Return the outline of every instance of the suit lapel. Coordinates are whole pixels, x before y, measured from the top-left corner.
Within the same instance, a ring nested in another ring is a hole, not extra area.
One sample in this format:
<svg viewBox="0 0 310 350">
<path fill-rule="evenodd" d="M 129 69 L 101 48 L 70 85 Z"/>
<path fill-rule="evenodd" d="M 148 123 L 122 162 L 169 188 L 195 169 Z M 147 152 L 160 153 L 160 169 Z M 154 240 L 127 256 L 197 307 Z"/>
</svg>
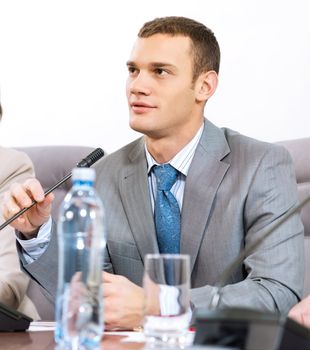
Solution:
<svg viewBox="0 0 310 350">
<path fill-rule="evenodd" d="M 218 128 L 210 122 L 206 121 L 203 133 L 195 153 L 186 181 L 182 210 L 181 241 L 181 252 L 191 255 L 191 272 L 195 263 L 203 237 L 216 193 L 225 174 L 229 168 L 229 164 L 221 161 L 230 151 L 222 130 Z"/>
<path fill-rule="evenodd" d="M 142 137 L 129 154 L 129 165 L 126 167 L 121 175 L 120 182 L 120 193 L 134 239 L 142 260 L 143 262 L 145 254 L 150 253 L 158 253 L 158 246 L 157 242 L 150 197 L 148 185 L 147 170 L 147 162 L 145 156 L 144 143 Z"/>
</svg>

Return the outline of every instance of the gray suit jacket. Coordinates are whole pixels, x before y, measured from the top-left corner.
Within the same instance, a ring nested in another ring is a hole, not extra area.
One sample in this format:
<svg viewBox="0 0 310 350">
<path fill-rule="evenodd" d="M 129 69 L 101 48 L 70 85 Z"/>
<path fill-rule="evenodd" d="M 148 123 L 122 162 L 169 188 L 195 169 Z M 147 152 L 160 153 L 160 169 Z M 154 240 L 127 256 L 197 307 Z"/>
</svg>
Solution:
<svg viewBox="0 0 310 350">
<path fill-rule="evenodd" d="M 186 181 L 182 210 L 181 237 L 181 253 L 189 254 L 191 258 L 192 303 L 197 307 L 208 306 L 214 286 L 221 278 L 223 272 L 244 247 L 256 240 L 298 202 L 295 177 L 291 159 L 287 151 L 282 147 L 254 140 L 227 129 L 219 129 L 209 121 L 205 121 L 205 128 L 193 159 Z M 142 284 L 144 254 L 158 252 L 157 242 L 147 178 L 147 164 L 145 156 L 143 137 L 106 157 L 96 166 L 97 176 L 97 189 L 103 200 L 105 206 L 107 229 L 107 252 L 105 256 L 105 269 L 127 277 L 136 284 Z M 301 297 L 303 288 L 304 265 L 303 248 L 303 228 L 299 215 L 296 214 L 270 236 L 252 253 L 247 256 L 241 266 L 228 278 L 222 291 L 221 306 L 242 306 L 286 313 Z M 24 267 L 46 290 L 50 298 L 54 298 L 57 272 L 57 242 L 53 233 L 51 242 L 46 252 L 35 262 L 29 265 L 24 263 Z M 48 276 L 45 271 L 51 271 L 51 265 L 53 269 Z"/>
</svg>

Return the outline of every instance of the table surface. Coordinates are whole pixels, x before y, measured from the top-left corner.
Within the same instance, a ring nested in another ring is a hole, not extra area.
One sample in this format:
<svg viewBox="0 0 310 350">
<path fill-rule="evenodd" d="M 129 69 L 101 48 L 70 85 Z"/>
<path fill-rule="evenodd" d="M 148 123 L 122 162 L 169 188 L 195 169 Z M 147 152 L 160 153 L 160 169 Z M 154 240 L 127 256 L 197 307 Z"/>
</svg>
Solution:
<svg viewBox="0 0 310 350">
<path fill-rule="evenodd" d="M 56 345 L 54 341 L 54 331 L 38 331 L 36 332 L 8 332 L 0 333 L 0 349 L 11 350 L 54 350 Z M 144 345 L 143 343 L 125 342 L 120 341 L 125 338 L 124 336 L 112 335 L 105 335 L 101 343 L 101 349 L 108 350 L 138 350 L 143 349 Z"/>
</svg>

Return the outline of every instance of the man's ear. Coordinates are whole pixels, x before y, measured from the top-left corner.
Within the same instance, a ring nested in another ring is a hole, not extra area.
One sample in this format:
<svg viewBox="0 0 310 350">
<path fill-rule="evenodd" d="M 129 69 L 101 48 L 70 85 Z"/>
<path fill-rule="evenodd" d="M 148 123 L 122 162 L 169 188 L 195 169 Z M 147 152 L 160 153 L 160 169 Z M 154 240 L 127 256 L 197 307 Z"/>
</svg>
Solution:
<svg viewBox="0 0 310 350">
<path fill-rule="evenodd" d="M 206 101 L 213 95 L 217 87 L 218 83 L 218 76 L 216 72 L 212 70 L 202 73 L 197 79 L 197 80 L 195 84 L 195 92 L 197 101 L 202 101 L 200 102 Z"/>
</svg>

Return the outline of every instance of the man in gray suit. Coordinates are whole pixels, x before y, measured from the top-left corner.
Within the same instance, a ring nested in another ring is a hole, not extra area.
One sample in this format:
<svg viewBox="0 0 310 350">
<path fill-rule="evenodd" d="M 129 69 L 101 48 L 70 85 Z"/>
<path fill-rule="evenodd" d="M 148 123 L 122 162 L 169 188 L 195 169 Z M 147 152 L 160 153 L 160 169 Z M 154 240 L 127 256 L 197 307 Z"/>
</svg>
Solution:
<svg viewBox="0 0 310 350">
<path fill-rule="evenodd" d="M 154 215 L 157 197 L 157 181 L 154 174 L 154 167 L 167 163 L 177 170 L 177 180 L 171 190 L 180 208 L 181 220 L 178 251 L 191 255 L 191 300 L 194 307 L 204 307 L 209 305 L 215 285 L 219 282 L 225 269 L 243 249 L 255 242 L 287 212 L 298 203 L 294 171 L 290 157 L 282 147 L 253 140 L 229 129 L 220 129 L 204 117 L 204 106 L 217 88 L 220 57 L 219 47 L 213 32 L 200 23 L 183 17 L 167 17 L 153 20 L 142 27 L 127 63 L 128 68 L 127 93 L 131 128 L 141 132 L 144 136 L 105 158 L 97 165 L 97 188 L 104 201 L 108 231 L 107 248 L 103 278 L 105 301 L 105 318 L 107 327 L 134 327 L 141 324 L 143 305 L 143 291 L 141 287 L 144 255 L 148 253 L 159 252 L 157 225 Z M 303 286 L 303 229 L 298 213 L 264 240 L 225 281 L 219 306 L 239 306 L 286 313 L 301 297 Z M 26 257 L 28 247 L 19 239 L 20 255 L 24 269 L 43 287 L 51 300 L 55 299 L 57 267 L 57 243 L 54 225 L 43 245 L 40 234 L 48 225 L 53 195 L 44 198 L 42 189 L 38 181 L 32 180 L 22 185 L 13 186 L 8 194 L 4 211 L 7 218 L 35 199 L 40 203 L 12 225 L 22 233 L 23 240 L 36 237 L 33 242 L 40 239 L 42 245 L 32 260 Z"/>
</svg>

